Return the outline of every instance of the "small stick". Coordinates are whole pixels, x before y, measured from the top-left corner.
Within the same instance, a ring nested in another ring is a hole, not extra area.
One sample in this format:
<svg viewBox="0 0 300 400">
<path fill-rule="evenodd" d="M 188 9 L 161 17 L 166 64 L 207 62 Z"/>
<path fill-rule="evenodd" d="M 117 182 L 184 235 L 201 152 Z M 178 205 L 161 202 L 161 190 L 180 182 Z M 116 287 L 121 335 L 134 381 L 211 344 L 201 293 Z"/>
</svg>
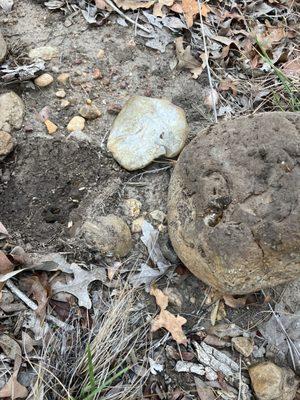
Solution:
<svg viewBox="0 0 300 400">
<path fill-rule="evenodd" d="M 7 280 L 6 282 L 6 286 L 22 301 L 31 309 L 34 311 L 38 308 L 37 304 L 34 302 L 24 294 L 21 290 L 17 288 L 11 280 Z M 67 324 L 55 317 L 51 315 L 46 315 L 46 319 L 54 323 L 59 327 L 68 330 L 73 330 L 73 327 Z"/>
<path fill-rule="evenodd" d="M 118 8 L 111 0 L 105 0 L 106 3 L 116 12 L 120 15 L 126 20 L 142 30 L 148 33 L 151 33 L 147 28 L 133 20 L 125 14 L 120 10 Z"/>
</svg>

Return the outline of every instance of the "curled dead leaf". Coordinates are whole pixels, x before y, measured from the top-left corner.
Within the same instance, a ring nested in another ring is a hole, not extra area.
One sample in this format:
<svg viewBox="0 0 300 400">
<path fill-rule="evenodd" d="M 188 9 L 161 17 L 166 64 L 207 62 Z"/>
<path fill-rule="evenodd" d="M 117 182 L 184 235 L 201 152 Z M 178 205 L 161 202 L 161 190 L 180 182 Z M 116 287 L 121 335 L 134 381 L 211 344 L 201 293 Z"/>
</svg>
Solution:
<svg viewBox="0 0 300 400">
<path fill-rule="evenodd" d="M 147 9 L 153 6 L 156 2 L 156 0 L 141 1 L 129 0 L 114 0 L 114 2 L 118 7 L 123 9 L 124 10 L 132 10 L 143 9 Z"/>
<path fill-rule="evenodd" d="M 183 37 L 178 37 L 175 41 L 177 60 L 178 58 L 178 63 L 177 67 L 180 69 L 186 69 L 190 70 L 193 75 L 193 78 L 196 79 L 200 76 L 203 70 L 206 66 L 206 57 L 204 53 L 200 56 L 202 62 L 201 62 L 192 56 L 190 46 L 185 47 L 184 49 L 183 42 Z"/>
<path fill-rule="evenodd" d="M 165 13 L 163 13 L 162 9 L 164 6 L 168 6 L 169 7 L 173 5 L 174 1 L 175 0 L 158 0 L 158 2 L 154 4 L 153 11 L 153 15 L 157 17 L 164 17 L 165 15 Z"/>
</svg>

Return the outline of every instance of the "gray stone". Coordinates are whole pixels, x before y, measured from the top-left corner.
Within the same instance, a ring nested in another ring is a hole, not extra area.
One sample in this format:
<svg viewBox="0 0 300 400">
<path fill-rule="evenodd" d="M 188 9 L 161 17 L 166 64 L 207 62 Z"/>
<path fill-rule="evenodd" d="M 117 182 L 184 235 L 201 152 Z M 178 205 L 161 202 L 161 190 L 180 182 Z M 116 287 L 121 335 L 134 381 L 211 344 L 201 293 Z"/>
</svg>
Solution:
<svg viewBox="0 0 300 400">
<path fill-rule="evenodd" d="M 212 127 L 207 128 L 185 147 L 176 164 L 169 187 L 168 212 L 168 226 L 170 238 L 178 256 L 186 266 L 199 278 L 220 292 L 235 294 L 245 294 L 293 280 L 300 276 L 300 244 L 299 240 L 300 222 L 299 184 L 300 180 L 299 158 L 300 154 L 300 114 L 288 112 L 272 112 L 221 122 Z"/>
<path fill-rule="evenodd" d="M 0 33 L 0 62 L 1 64 L 4 60 L 6 56 L 7 50 L 7 45 L 5 40 L 1 32 Z"/>
<path fill-rule="evenodd" d="M 24 116 L 25 111 L 25 107 L 23 102 L 19 96 L 13 92 L 8 92 L 0 95 L 0 130 L 7 131 L 5 132 L 10 132 L 12 128 L 19 129 L 21 128 Z"/>
<path fill-rule="evenodd" d="M 174 157 L 179 154 L 184 146 L 187 136 L 188 127 L 184 111 L 181 108 L 174 105 L 168 100 L 138 96 L 133 96 L 125 105 L 115 120 L 110 133 L 107 146 L 115 159 L 126 169 L 130 171 L 136 170 L 145 167 L 155 159 L 161 156 Z"/>
<path fill-rule="evenodd" d="M 99 218 L 97 222 L 87 221 L 83 224 L 78 234 L 83 237 L 86 242 L 88 247 L 93 250 L 98 251 L 103 255 L 110 256 L 125 257 L 130 251 L 132 246 L 132 242 L 130 230 L 127 224 L 120 218 L 114 215 L 107 215 Z"/>
</svg>

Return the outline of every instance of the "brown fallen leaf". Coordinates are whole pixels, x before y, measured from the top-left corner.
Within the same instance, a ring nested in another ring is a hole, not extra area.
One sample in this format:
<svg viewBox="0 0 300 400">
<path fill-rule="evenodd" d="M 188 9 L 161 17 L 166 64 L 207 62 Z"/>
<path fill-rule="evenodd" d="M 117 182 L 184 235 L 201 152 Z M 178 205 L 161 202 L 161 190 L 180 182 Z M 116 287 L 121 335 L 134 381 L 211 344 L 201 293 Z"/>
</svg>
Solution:
<svg viewBox="0 0 300 400">
<path fill-rule="evenodd" d="M 156 0 L 141 1 L 129 0 L 114 0 L 114 2 L 118 7 L 123 9 L 124 10 L 132 10 L 143 9 L 147 9 L 153 6 L 156 2 Z"/>
<path fill-rule="evenodd" d="M 17 375 L 16 371 L 14 371 L 9 380 L 3 387 L 0 391 L 0 398 L 7 398 L 13 400 L 15 399 L 26 398 L 28 394 L 28 391 L 26 387 L 20 384 L 17 380 Z"/>
<path fill-rule="evenodd" d="M 300 75 L 300 57 L 296 58 L 287 62 L 283 65 L 283 71 L 287 76 L 294 77 L 299 77 Z"/>
<path fill-rule="evenodd" d="M 209 110 L 211 110 L 217 105 L 219 100 L 219 96 L 218 92 L 214 89 L 209 89 L 206 91 L 207 93 L 204 98 L 204 103 Z"/>
<path fill-rule="evenodd" d="M 219 85 L 219 87 L 218 87 L 220 91 L 227 91 L 231 90 L 234 97 L 235 96 L 237 95 L 237 89 L 236 85 L 232 80 L 228 79 L 224 80 L 222 80 Z"/>
<path fill-rule="evenodd" d="M 154 4 L 153 11 L 153 15 L 157 17 L 164 17 L 165 15 L 165 13 L 163 13 L 162 8 L 165 6 L 169 7 L 173 5 L 174 1 L 175 0 L 158 0 L 158 2 Z"/>
<path fill-rule="evenodd" d="M 227 294 L 226 293 L 223 297 L 223 299 L 226 305 L 232 308 L 237 308 L 244 307 L 246 303 L 247 299 L 247 296 L 239 297 L 235 297 L 231 295 Z"/>
<path fill-rule="evenodd" d="M 46 313 L 46 309 L 49 299 L 51 295 L 51 289 L 46 274 L 42 273 L 41 275 L 35 275 L 27 277 L 22 280 L 22 285 L 26 287 L 26 289 L 29 293 L 29 295 L 33 295 L 33 298 L 37 301 L 38 307 L 35 312 L 38 317 L 42 320 L 44 319 Z"/>
<path fill-rule="evenodd" d="M 182 0 L 182 7 L 185 20 L 188 28 L 190 28 L 192 27 L 194 22 L 194 18 L 199 12 L 198 1 L 196 0 Z"/>
<path fill-rule="evenodd" d="M 176 316 L 169 312 L 166 308 L 168 305 L 168 297 L 159 289 L 151 286 L 150 294 L 154 296 L 157 304 L 160 308 L 160 314 L 154 318 L 152 322 L 151 331 L 154 332 L 159 329 L 164 328 L 171 333 L 173 339 L 179 344 L 187 344 L 187 339 L 181 327 L 188 321 L 186 319 L 180 316 Z"/>
<path fill-rule="evenodd" d="M 0 275 L 4 275 L 10 272 L 12 272 L 14 268 L 14 264 L 11 262 L 3 251 L 0 251 Z M 0 293 L 2 289 L 5 283 L 6 282 L 0 282 Z M 0 300 L 1 298 L 1 293 L 0 295 Z"/>
<path fill-rule="evenodd" d="M 200 400 L 216 400 L 217 397 L 215 395 L 212 388 L 210 387 L 198 377 L 194 377 L 196 389 Z"/>
<path fill-rule="evenodd" d="M 186 69 L 190 70 L 193 75 L 193 78 L 196 79 L 200 76 L 203 70 L 206 66 L 206 57 L 204 53 L 200 56 L 202 62 L 201 62 L 193 57 L 191 53 L 191 49 L 188 45 L 185 49 L 183 46 L 183 37 L 178 37 L 175 41 L 177 60 L 178 58 L 178 63 L 177 67 L 180 69 Z"/>
</svg>

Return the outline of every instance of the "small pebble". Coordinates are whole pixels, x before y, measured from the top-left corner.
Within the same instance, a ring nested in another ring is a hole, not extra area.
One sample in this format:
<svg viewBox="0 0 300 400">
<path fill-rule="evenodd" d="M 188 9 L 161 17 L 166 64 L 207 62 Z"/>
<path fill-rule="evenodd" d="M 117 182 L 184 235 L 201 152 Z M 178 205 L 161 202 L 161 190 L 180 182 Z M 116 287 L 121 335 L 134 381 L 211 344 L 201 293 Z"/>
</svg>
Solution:
<svg viewBox="0 0 300 400">
<path fill-rule="evenodd" d="M 68 81 L 70 77 L 70 74 L 68 73 L 61 73 L 59 76 L 58 74 L 57 81 L 60 83 L 64 85 L 66 85 L 66 84 Z"/>
<path fill-rule="evenodd" d="M 140 201 L 134 198 L 129 198 L 131 199 L 126 199 L 124 203 L 126 214 L 131 217 L 136 218 L 139 216 L 141 210 L 142 204 Z"/>
<path fill-rule="evenodd" d="M 55 93 L 56 97 L 60 98 L 64 98 L 66 95 L 66 93 L 64 89 L 60 89 Z"/>
<path fill-rule="evenodd" d="M 98 80 L 96 79 L 101 79 L 103 77 L 101 72 L 99 68 L 95 68 L 92 73 L 93 79 Z"/>
<path fill-rule="evenodd" d="M 240 336 L 242 337 L 238 337 L 232 338 L 232 343 L 234 348 L 245 357 L 249 357 L 252 354 L 254 345 L 252 339 L 244 337 Z"/>
<path fill-rule="evenodd" d="M 122 109 L 122 105 L 121 105 L 117 103 L 110 103 L 107 108 L 107 112 L 110 114 L 118 114 Z"/>
<path fill-rule="evenodd" d="M 140 217 L 134 220 L 133 221 L 131 227 L 131 232 L 134 233 L 138 233 L 142 231 L 142 226 L 145 220 L 143 217 Z"/>
<path fill-rule="evenodd" d="M 0 131 L 0 157 L 3 156 L 5 156 L 11 152 L 14 146 L 13 140 L 11 135 L 9 133 L 2 131 Z"/>
<path fill-rule="evenodd" d="M 47 118 L 44 122 L 46 126 L 47 130 L 49 134 L 53 134 L 57 131 L 58 127 L 53 122 L 48 119 Z"/>
<path fill-rule="evenodd" d="M 49 73 L 45 73 L 34 79 L 34 81 L 35 85 L 39 87 L 44 87 L 48 86 L 52 83 L 54 79 L 53 79 L 52 75 L 48 74 Z"/>
<path fill-rule="evenodd" d="M 101 112 L 96 106 L 91 104 L 91 105 L 86 104 L 80 108 L 79 113 L 83 118 L 91 120 L 91 119 L 95 119 L 101 116 Z"/>
<path fill-rule="evenodd" d="M 70 101 L 65 99 L 63 100 L 62 100 L 60 104 L 61 106 L 61 108 L 65 108 L 69 106 L 70 105 Z"/>
<path fill-rule="evenodd" d="M 70 121 L 67 126 L 67 130 L 70 132 L 77 131 L 82 131 L 84 128 L 85 124 L 85 120 L 83 117 L 79 116 L 74 116 Z"/>
<path fill-rule="evenodd" d="M 159 222 L 163 223 L 166 217 L 166 214 L 160 210 L 155 210 L 151 212 L 150 215 L 153 219 Z"/>
<path fill-rule="evenodd" d="M 103 49 L 99 49 L 98 54 L 97 52 L 97 57 L 99 60 L 103 60 L 105 55 L 105 53 Z"/>
</svg>

